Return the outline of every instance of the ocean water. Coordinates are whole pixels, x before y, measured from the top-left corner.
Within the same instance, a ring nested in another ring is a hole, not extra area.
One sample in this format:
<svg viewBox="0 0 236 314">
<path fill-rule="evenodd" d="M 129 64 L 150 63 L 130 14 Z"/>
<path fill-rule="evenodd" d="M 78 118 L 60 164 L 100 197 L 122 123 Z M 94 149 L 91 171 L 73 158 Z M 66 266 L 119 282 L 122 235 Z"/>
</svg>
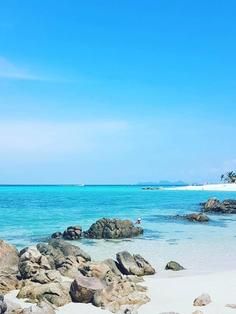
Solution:
<svg viewBox="0 0 236 314">
<path fill-rule="evenodd" d="M 70 225 L 81 225 L 85 231 L 97 219 L 104 217 L 114 217 L 135 220 L 141 216 L 144 235 L 137 238 L 127 240 L 80 240 L 72 243 L 78 245 L 91 254 L 92 258 L 100 260 L 110 257 L 114 257 L 117 252 L 123 250 L 128 250 L 133 253 L 139 253 L 151 261 L 161 274 L 167 261 L 174 259 L 183 264 L 189 272 L 204 272 L 236 269 L 236 215 L 210 215 L 211 221 L 205 224 L 193 223 L 178 219 L 173 216 L 200 211 L 200 203 L 211 197 L 216 197 L 220 199 L 236 198 L 236 192 L 189 191 L 163 190 L 146 191 L 139 186 L 6 186 L 0 186 L 0 238 L 16 245 L 19 249 L 46 240 L 54 231 L 62 231 Z"/>
</svg>

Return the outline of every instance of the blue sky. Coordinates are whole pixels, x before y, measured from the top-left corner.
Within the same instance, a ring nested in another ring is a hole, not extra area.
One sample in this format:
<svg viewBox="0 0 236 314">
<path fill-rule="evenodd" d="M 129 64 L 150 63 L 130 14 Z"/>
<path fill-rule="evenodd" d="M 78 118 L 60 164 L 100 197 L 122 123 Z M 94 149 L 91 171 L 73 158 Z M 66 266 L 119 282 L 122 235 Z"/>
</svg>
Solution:
<svg viewBox="0 0 236 314">
<path fill-rule="evenodd" d="M 236 148 L 234 141 L 236 130 L 236 61 L 236 42 L 235 1 L 191 1 L 187 0 L 107 1 L 85 1 L 7 0 L 0 3 L 0 183 L 133 183 L 141 181 L 157 181 L 161 179 L 195 181 L 215 181 L 224 170 L 236 169 Z"/>
</svg>

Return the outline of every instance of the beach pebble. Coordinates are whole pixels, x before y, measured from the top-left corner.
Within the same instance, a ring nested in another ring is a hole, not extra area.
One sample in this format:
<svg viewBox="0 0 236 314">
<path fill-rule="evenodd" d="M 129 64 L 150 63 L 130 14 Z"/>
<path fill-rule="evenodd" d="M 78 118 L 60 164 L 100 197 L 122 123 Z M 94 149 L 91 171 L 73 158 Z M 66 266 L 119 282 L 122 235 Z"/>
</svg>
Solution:
<svg viewBox="0 0 236 314">
<path fill-rule="evenodd" d="M 205 293 L 201 295 L 194 300 L 193 305 L 196 306 L 205 306 L 212 302 L 211 299 L 210 295 Z"/>
<path fill-rule="evenodd" d="M 198 311 L 195 311 L 191 314 L 205 314 L 201 311 L 197 310 Z"/>
</svg>

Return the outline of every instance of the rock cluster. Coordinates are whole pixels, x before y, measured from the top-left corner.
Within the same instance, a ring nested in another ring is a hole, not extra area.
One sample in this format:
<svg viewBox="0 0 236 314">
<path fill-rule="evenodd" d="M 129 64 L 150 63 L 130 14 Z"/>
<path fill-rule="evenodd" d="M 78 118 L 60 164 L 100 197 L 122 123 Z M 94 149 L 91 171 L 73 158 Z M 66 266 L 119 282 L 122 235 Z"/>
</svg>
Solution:
<svg viewBox="0 0 236 314">
<path fill-rule="evenodd" d="M 138 236 L 143 234 L 143 229 L 139 226 L 135 226 L 133 222 L 129 220 L 102 218 L 95 222 L 90 227 L 87 231 L 82 232 L 82 228 L 79 226 L 71 226 L 67 228 L 64 232 L 56 232 L 51 235 L 51 238 L 56 239 L 60 239 L 62 238 L 66 240 L 77 240 L 82 237 L 96 239 L 110 239 L 129 238 Z"/>
<path fill-rule="evenodd" d="M 185 214 L 185 218 L 189 221 L 194 222 L 207 222 L 209 221 L 209 217 L 206 215 L 202 213 L 194 213 L 186 215 Z"/>
<path fill-rule="evenodd" d="M 11 314 L 27 314 L 31 313 L 40 314 L 55 314 L 54 308 L 59 307 L 71 302 L 91 303 L 97 307 L 101 307 L 115 313 L 132 313 L 138 309 L 142 304 L 147 303 L 149 299 L 146 294 L 146 288 L 140 286 L 138 277 L 155 273 L 154 269 L 141 255 L 132 255 L 127 252 L 123 252 L 117 253 L 117 260 L 108 259 L 102 262 L 98 262 L 92 261 L 89 255 L 78 247 L 71 244 L 61 239 L 52 239 L 47 243 L 40 243 L 35 247 L 27 247 L 19 252 L 14 248 L 4 242 L 0 242 L 0 254 L 5 262 L 0 261 L 1 265 L 0 271 L 6 271 L 5 275 L 9 273 L 15 278 L 14 285 L 10 282 L 5 281 L 5 285 L 0 280 L 0 292 L 4 293 L 17 287 L 19 290 L 17 297 L 29 300 L 36 305 L 26 309 L 10 307 L 0 295 L 0 314 L 4 313 Z"/>
<path fill-rule="evenodd" d="M 81 238 L 82 234 L 82 228 L 79 226 L 71 226 L 67 228 L 63 233 L 59 232 L 53 233 L 51 237 L 57 239 L 64 238 L 66 240 L 77 240 Z"/>
<path fill-rule="evenodd" d="M 227 214 L 236 214 L 236 200 L 232 200 L 232 199 L 222 201 L 222 202 L 215 198 L 211 198 L 213 199 L 210 199 L 206 202 L 202 204 L 204 213 L 205 212 L 220 213 Z"/>
<path fill-rule="evenodd" d="M 138 236 L 143 233 L 143 229 L 140 227 L 134 225 L 131 221 L 127 220 L 113 219 L 103 218 L 93 223 L 95 224 L 92 224 L 88 231 L 84 232 L 84 236 L 88 238 L 99 239 L 109 239 L 128 238 Z"/>
</svg>

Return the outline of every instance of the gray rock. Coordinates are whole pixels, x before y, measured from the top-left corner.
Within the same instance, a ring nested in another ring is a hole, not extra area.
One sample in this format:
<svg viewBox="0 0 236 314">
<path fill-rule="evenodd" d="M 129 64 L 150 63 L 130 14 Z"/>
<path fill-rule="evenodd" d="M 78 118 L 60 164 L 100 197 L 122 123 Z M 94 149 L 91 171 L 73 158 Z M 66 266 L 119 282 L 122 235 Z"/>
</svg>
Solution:
<svg viewBox="0 0 236 314">
<path fill-rule="evenodd" d="M 174 261 L 169 261 L 171 262 L 168 262 L 165 268 L 165 270 L 180 271 L 185 269 L 183 266 L 178 263 Z"/>
<path fill-rule="evenodd" d="M 96 291 L 99 290 L 103 289 L 105 287 L 101 280 L 97 278 L 81 276 L 79 276 L 72 282 L 70 290 L 70 294 L 73 302 L 85 303 L 89 303 L 92 302 L 93 297 Z"/>
<path fill-rule="evenodd" d="M 84 232 L 84 236 L 88 238 L 105 239 L 129 238 L 137 236 L 143 233 L 143 229 L 140 227 L 135 226 L 131 221 L 127 220 L 113 219 L 103 218 L 92 224 L 88 231 Z"/>
<path fill-rule="evenodd" d="M 7 305 L 5 301 L 4 300 L 4 296 L 2 295 L 0 295 L 0 314 L 2 314 L 6 313 L 7 309 Z"/>
<path fill-rule="evenodd" d="M 29 281 L 25 283 L 25 284 L 20 290 L 17 296 L 19 298 L 27 299 L 32 303 L 37 303 L 41 301 L 49 302 L 49 303 L 58 307 L 59 307 L 71 302 L 71 298 L 69 292 L 71 283 L 70 282 L 66 282 L 58 283 L 53 282 L 45 284 L 34 283 Z"/>
<path fill-rule="evenodd" d="M 214 199 L 209 199 L 207 202 L 202 204 L 203 206 L 203 211 L 206 212 L 218 213 L 227 214 L 236 214 L 236 200 L 231 199 L 225 200 L 221 202 L 217 199 L 213 198 Z"/>
<path fill-rule="evenodd" d="M 118 262 L 118 267 L 123 274 L 126 275 L 136 275 L 138 276 L 151 275 L 155 273 L 155 270 L 142 256 L 138 255 L 132 255 L 128 252 L 126 251 L 122 251 L 124 252 L 117 253 L 116 257 Z"/>
<path fill-rule="evenodd" d="M 205 294 L 205 293 L 201 295 L 194 300 L 193 305 L 196 306 L 205 306 L 212 302 L 211 299 L 210 295 L 209 294 Z"/>
<path fill-rule="evenodd" d="M 34 305 L 28 308 L 23 309 L 22 314 L 52 314 L 56 314 L 52 306 L 45 302 L 42 302 L 37 305 Z"/>
<path fill-rule="evenodd" d="M 207 222 L 209 221 L 209 217 L 206 215 L 202 213 L 191 213 L 193 214 L 189 214 L 184 216 L 188 221 L 195 222 Z"/>
</svg>

